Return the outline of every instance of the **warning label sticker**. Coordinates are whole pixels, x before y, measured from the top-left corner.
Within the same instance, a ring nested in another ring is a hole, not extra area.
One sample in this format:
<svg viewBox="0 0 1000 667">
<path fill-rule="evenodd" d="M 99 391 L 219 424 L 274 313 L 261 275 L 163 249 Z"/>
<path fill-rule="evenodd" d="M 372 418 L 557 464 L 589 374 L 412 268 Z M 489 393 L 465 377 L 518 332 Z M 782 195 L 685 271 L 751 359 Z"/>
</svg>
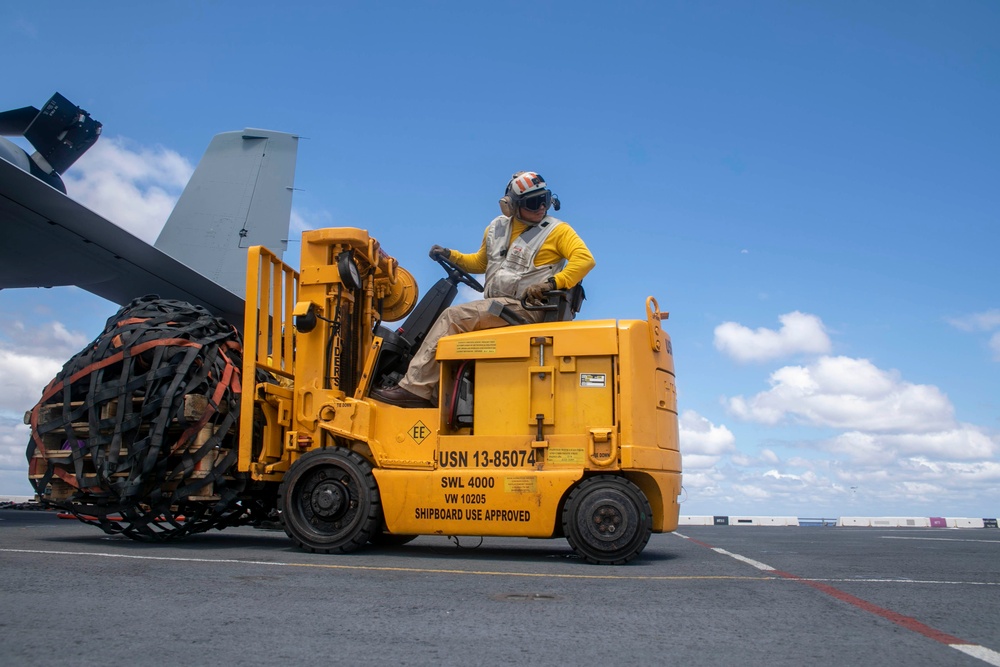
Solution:
<svg viewBox="0 0 1000 667">
<path fill-rule="evenodd" d="M 606 374 L 602 373 L 580 373 L 580 387 L 598 387 L 602 388 L 606 386 Z"/>
<path fill-rule="evenodd" d="M 497 343 L 496 339 L 488 339 L 486 340 L 472 340 L 466 341 L 464 340 L 456 342 L 456 352 L 460 354 L 495 354 L 497 350 Z"/>
<path fill-rule="evenodd" d="M 534 477 L 506 477 L 504 481 L 504 490 L 508 493 L 537 493 L 537 479 Z"/>
<path fill-rule="evenodd" d="M 562 448 L 550 447 L 547 452 L 547 462 L 555 464 L 583 464 L 585 460 L 584 450 L 577 448 Z"/>
</svg>

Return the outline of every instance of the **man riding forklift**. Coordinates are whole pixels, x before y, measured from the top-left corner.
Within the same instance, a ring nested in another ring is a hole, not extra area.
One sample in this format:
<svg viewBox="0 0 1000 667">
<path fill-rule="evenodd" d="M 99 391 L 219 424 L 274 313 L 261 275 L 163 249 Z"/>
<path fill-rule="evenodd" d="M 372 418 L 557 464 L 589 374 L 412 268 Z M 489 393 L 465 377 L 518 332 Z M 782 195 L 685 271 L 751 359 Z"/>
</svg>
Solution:
<svg viewBox="0 0 1000 667">
<path fill-rule="evenodd" d="M 520 301 L 532 304 L 542 303 L 544 292 L 555 289 L 568 290 L 576 286 L 595 265 L 594 258 L 585 244 L 569 224 L 548 215 L 549 206 L 560 209 L 559 201 L 548 188 L 543 178 L 537 172 L 518 172 L 512 176 L 499 203 L 502 215 L 495 218 L 486 228 L 481 246 L 476 253 L 465 254 L 437 245 L 432 246 L 429 254 L 432 259 L 443 257 L 468 273 L 485 274 L 484 299 L 451 306 L 442 312 L 410 363 L 406 374 L 395 387 L 373 389 L 370 396 L 380 401 L 402 407 L 432 407 L 437 401 L 439 374 L 436 353 L 438 342 L 444 335 L 507 326 L 506 320 L 490 312 L 490 303 L 499 301 L 513 314 L 529 322 L 542 321 L 542 311 L 525 309 Z"/>
</svg>

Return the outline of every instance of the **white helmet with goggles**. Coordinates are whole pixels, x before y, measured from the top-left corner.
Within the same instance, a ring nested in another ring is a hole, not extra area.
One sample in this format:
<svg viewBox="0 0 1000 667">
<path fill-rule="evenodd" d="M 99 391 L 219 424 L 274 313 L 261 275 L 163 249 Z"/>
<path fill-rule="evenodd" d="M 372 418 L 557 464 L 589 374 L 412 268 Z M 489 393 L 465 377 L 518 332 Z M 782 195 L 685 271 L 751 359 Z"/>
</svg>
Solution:
<svg viewBox="0 0 1000 667">
<path fill-rule="evenodd" d="M 499 200 L 500 209 L 505 216 L 514 217 L 520 207 L 533 211 L 540 209 L 546 209 L 551 205 L 558 211 L 560 207 L 559 197 L 554 196 L 548 188 L 542 176 L 535 172 L 523 171 L 514 174 L 508 184 L 504 196 Z"/>
</svg>

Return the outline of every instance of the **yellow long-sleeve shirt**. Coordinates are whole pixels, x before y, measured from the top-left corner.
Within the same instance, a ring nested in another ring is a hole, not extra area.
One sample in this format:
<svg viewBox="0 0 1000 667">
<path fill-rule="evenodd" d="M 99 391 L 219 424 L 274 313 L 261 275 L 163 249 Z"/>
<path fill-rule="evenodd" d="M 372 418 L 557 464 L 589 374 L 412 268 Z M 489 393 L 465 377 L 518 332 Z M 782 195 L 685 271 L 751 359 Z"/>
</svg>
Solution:
<svg viewBox="0 0 1000 667">
<path fill-rule="evenodd" d="M 534 262 L 537 267 L 556 263 L 563 259 L 567 261 L 566 266 L 554 276 L 557 289 L 570 289 L 580 282 L 595 265 L 595 260 L 584 242 L 568 223 L 563 222 L 551 231 L 536 254 Z M 462 269 L 472 274 L 482 274 L 486 272 L 488 259 L 486 244 L 489 227 L 487 227 L 481 246 L 476 253 L 461 253 L 455 250 L 450 250 L 449 259 Z M 515 217 L 512 221 L 510 242 L 511 244 L 530 226 Z"/>
</svg>

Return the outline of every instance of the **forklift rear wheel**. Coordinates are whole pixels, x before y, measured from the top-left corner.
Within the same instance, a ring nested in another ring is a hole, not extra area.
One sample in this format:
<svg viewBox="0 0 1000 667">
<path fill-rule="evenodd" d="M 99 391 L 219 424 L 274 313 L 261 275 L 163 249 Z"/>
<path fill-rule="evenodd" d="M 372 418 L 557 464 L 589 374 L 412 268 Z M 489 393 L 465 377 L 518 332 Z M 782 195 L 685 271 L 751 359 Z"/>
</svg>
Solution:
<svg viewBox="0 0 1000 667">
<path fill-rule="evenodd" d="M 340 447 L 309 451 L 296 461 L 285 475 L 280 487 L 278 500 L 286 533 L 296 544 L 309 551 L 323 553 L 348 553 L 367 543 L 380 528 L 381 506 L 380 495 L 370 464 L 357 453 Z"/>
<path fill-rule="evenodd" d="M 590 563 L 606 565 L 627 563 L 640 554 L 649 540 L 652 530 L 652 512 L 647 498 L 635 484 L 622 477 L 603 475 L 586 479 L 573 489 L 567 498 L 562 516 L 563 530 L 570 545 L 578 555 Z"/>
</svg>

